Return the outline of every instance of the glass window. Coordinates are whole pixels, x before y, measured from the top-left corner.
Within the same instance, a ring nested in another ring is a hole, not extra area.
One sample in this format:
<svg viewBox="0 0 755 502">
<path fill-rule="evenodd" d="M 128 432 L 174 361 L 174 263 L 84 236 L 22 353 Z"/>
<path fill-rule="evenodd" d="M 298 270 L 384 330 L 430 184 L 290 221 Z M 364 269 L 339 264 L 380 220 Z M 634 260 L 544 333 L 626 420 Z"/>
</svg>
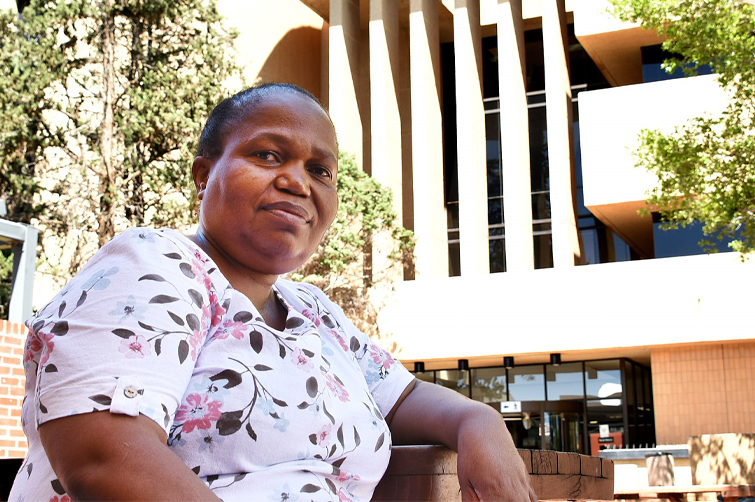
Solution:
<svg viewBox="0 0 755 502">
<path fill-rule="evenodd" d="M 449 202 L 447 205 L 447 228 L 450 230 L 459 230 L 459 206 L 458 202 Z"/>
<path fill-rule="evenodd" d="M 535 267 L 536 269 L 553 268 L 552 240 L 552 235 L 549 231 L 548 233 L 534 235 L 534 255 Z"/>
<path fill-rule="evenodd" d="M 424 381 L 430 383 L 434 383 L 434 371 L 426 371 L 422 372 L 415 372 L 414 375 L 418 380 Z"/>
<path fill-rule="evenodd" d="M 626 387 L 624 390 L 624 397 L 629 407 L 630 406 L 635 406 L 637 402 L 636 398 L 637 390 L 635 383 L 635 364 L 627 360 L 624 365 Z"/>
<path fill-rule="evenodd" d="M 531 172 L 531 189 L 533 193 L 538 193 L 550 190 L 549 181 L 548 148 L 547 140 L 546 117 L 546 109 L 544 104 L 534 105 L 530 104 L 528 113 L 529 117 L 530 166 Z M 537 216 L 533 215 L 536 220 Z"/>
<path fill-rule="evenodd" d="M 504 223 L 504 215 L 503 198 L 501 197 L 488 198 L 488 226 L 501 225 Z"/>
<path fill-rule="evenodd" d="M 508 371 L 509 385 L 509 400 L 514 401 L 541 401 L 545 400 L 545 389 L 544 382 L 543 365 L 530 365 L 528 366 L 518 366 Z"/>
<path fill-rule="evenodd" d="M 551 218 L 550 197 L 549 191 L 543 191 L 541 192 L 533 192 L 531 196 L 532 198 L 532 206 L 533 220 L 540 221 L 547 221 Z"/>
<path fill-rule="evenodd" d="M 585 362 L 586 397 L 589 399 L 601 399 L 605 405 L 612 405 L 611 402 L 620 402 L 622 395 L 622 390 L 620 364 L 620 360 L 600 360 Z"/>
<path fill-rule="evenodd" d="M 664 61 L 673 57 L 673 54 L 662 49 L 662 44 L 657 45 L 641 47 L 643 82 L 651 82 L 681 78 L 685 77 L 683 69 L 678 68 L 672 73 L 668 73 L 662 66 Z M 701 66 L 698 70 L 698 75 L 704 75 L 712 73 L 711 67 L 707 64 Z"/>
<path fill-rule="evenodd" d="M 461 276 L 460 259 L 459 226 L 459 207 L 458 202 L 452 202 L 447 204 L 447 221 L 448 235 L 449 257 L 449 276 Z"/>
<path fill-rule="evenodd" d="M 632 258 L 632 254 L 631 249 L 617 234 L 611 233 L 613 239 L 615 258 L 616 262 L 626 261 L 630 261 Z"/>
<path fill-rule="evenodd" d="M 599 433 L 599 425 L 609 425 L 610 432 L 623 432 L 622 399 L 617 399 L 613 400 L 587 400 L 588 433 Z"/>
<path fill-rule="evenodd" d="M 547 397 L 549 401 L 583 399 L 584 392 L 582 363 L 578 362 L 574 363 L 565 363 L 558 366 L 546 365 L 546 375 Z"/>
<path fill-rule="evenodd" d="M 469 396 L 469 371 L 463 370 L 442 370 L 436 371 L 435 378 L 435 383 L 456 391 L 466 396 Z"/>
<path fill-rule="evenodd" d="M 584 252 L 583 260 L 587 264 L 594 264 L 601 263 L 600 250 L 601 250 L 600 243 L 600 237 L 596 228 L 584 228 L 582 225 L 582 219 L 580 219 L 580 235 L 582 240 Z"/>
<path fill-rule="evenodd" d="M 460 255 L 460 245 L 458 239 L 454 242 L 449 242 L 449 250 L 448 248 L 449 256 L 449 277 L 461 276 Z"/>
<path fill-rule="evenodd" d="M 490 231 L 489 250 L 489 257 L 490 273 L 506 272 L 505 247 L 505 241 L 503 237 L 493 237 L 493 230 Z"/>
<path fill-rule="evenodd" d="M 503 188 L 501 149 L 500 112 L 498 98 L 488 98 L 484 100 L 485 114 L 487 154 L 487 186 L 488 208 L 490 273 L 505 272 L 505 246 L 504 223 Z"/>
<path fill-rule="evenodd" d="M 525 41 L 525 55 L 527 91 L 545 90 L 545 70 L 542 31 L 543 30 L 539 29 L 525 31 L 524 35 Z"/>
<path fill-rule="evenodd" d="M 502 196 L 501 160 L 500 127 L 500 110 L 485 111 L 486 146 L 488 197 L 493 197 Z M 499 101 L 496 98 L 495 103 Z"/>
<path fill-rule="evenodd" d="M 662 258 L 706 254 L 705 249 L 699 243 L 704 240 L 709 241 L 718 252 L 726 252 L 731 250 L 728 245 L 733 239 L 726 237 L 719 241 L 715 235 L 705 236 L 702 223 L 697 222 L 675 229 L 662 229 L 663 224 L 658 213 L 653 213 L 653 226 L 654 252 L 655 258 Z"/>
<path fill-rule="evenodd" d="M 491 402 L 499 402 L 507 400 L 506 385 L 506 370 L 502 367 L 497 367 L 493 368 L 477 368 L 471 370 L 472 378 L 472 399 L 486 403 Z"/>
</svg>

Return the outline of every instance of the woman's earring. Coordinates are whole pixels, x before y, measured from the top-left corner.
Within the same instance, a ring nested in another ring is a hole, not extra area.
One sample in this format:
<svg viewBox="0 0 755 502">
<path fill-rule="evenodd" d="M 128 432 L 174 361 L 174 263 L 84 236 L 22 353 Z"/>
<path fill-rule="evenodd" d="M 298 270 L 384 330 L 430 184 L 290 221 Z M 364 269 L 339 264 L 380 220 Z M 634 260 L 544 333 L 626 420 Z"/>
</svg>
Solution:
<svg viewBox="0 0 755 502">
<path fill-rule="evenodd" d="M 204 190 L 206 186 L 207 185 L 203 182 L 202 181 L 199 185 L 199 190 Z"/>
</svg>

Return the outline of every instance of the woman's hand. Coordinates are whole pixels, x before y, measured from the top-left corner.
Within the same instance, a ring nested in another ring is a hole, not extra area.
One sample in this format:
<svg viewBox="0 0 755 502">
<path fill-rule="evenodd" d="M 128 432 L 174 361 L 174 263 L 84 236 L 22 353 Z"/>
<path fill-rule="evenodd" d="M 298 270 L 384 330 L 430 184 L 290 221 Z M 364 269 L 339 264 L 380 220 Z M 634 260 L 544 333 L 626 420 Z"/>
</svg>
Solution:
<svg viewBox="0 0 755 502">
<path fill-rule="evenodd" d="M 458 473 L 462 494 L 462 501 L 497 501 L 501 500 L 522 501 L 536 501 L 537 498 L 530 484 L 529 476 L 526 472 L 524 464 L 516 449 L 503 420 L 499 413 L 491 407 L 483 405 L 473 412 L 462 422 L 459 432 L 458 447 Z"/>
<path fill-rule="evenodd" d="M 499 413 L 491 407 L 469 399 L 449 389 L 415 380 L 406 390 L 387 417 L 395 444 L 443 444 L 458 452 L 458 475 L 461 488 L 462 501 L 503 501 L 520 502 L 537 500 L 523 462 Z"/>
<path fill-rule="evenodd" d="M 142 415 L 135 417 L 111 414 L 108 410 L 69 416 L 49 421 L 39 426 L 39 434 L 52 467 L 69 496 L 75 500 L 179 500 L 184 501 L 219 500 L 188 466 L 165 445 L 167 437 L 164 430 L 152 420 Z"/>
</svg>

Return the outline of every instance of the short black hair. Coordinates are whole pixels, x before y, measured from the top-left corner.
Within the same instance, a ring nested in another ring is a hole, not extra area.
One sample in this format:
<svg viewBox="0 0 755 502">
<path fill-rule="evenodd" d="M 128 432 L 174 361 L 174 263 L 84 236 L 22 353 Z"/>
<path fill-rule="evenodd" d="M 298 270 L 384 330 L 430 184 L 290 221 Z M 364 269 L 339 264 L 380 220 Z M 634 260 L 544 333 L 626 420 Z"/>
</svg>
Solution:
<svg viewBox="0 0 755 502">
<path fill-rule="evenodd" d="M 294 84 L 278 82 L 269 82 L 256 85 L 239 92 L 219 103 L 210 114 L 201 133 L 196 155 L 212 160 L 220 156 L 225 145 L 225 134 L 228 126 L 241 120 L 265 97 L 271 94 L 279 92 L 292 92 L 308 98 L 323 110 L 332 124 L 332 120 L 328 112 L 316 96 L 308 91 Z"/>
</svg>

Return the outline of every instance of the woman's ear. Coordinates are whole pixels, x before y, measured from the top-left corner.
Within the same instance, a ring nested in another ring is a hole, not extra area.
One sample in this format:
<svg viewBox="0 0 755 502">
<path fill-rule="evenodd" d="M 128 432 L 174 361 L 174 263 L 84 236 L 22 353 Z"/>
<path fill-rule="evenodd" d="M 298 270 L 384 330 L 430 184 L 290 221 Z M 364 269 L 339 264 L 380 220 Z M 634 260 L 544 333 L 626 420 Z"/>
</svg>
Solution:
<svg viewBox="0 0 755 502">
<path fill-rule="evenodd" d="M 211 164 L 209 160 L 201 156 L 195 158 L 192 167 L 192 175 L 197 192 L 197 199 L 202 200 L 209 176 Z"/>
</svg>

